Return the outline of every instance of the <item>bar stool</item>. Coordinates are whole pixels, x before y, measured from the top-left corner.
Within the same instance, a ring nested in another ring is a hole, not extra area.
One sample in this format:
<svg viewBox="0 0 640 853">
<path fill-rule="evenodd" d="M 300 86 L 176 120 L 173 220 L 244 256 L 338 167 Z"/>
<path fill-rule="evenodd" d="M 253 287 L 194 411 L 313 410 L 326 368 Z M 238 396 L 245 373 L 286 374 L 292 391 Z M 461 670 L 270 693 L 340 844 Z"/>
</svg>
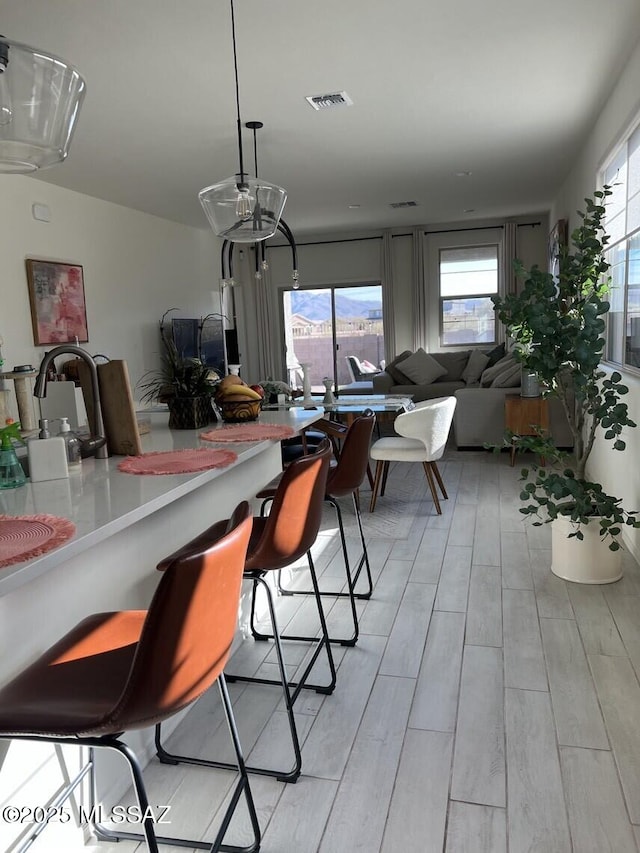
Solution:
<svg viewBox="0 0 640 853">
<path fill-rule="evenodd" d="M 332 693 L 336 683 L 336 672 L 313 561 L 310 550 L 316 539 L 322 519 L 322 509 L 331 449 L 329 442 L 325 440 L 316 453 L 294 460 L 285 470 L 275 492 L 271 512 L 268 517 L 256 516 L 245 563 L 244 578 L 252 581 L 250 628 L 256 640 L 274 640 L 280 675 L 280 680 L 227 674 L 227 680 L 264 684 L 277 684 L 282 688 L 294 755 L 294 764 L 290 770 L 275 770 L 247 765 L 248 772 L 275 777 L 284 782 L 295 782 L 301 773 L 302 757 L 293 710 L 294 704 L 303 688 L 326 694 Z M 309 638 L 281 634 L 278 627 L 272 592 L 266 579 L 270 572 L 281 570 L 306 554 L 320 621 L 320 637 Z M 296 682 L 287 677 L 281 640 L 309 641 L 315 643 L 303 673 Z M 171 754 L 162 744 L 160 724 L 156 729 L 156 749 L 160 761 L 174 764 L 182 762 L 211 767 L 228 767 L 228 763 L 189 756 Z M 265 634 L 258 631 L 255 624 L 256 595 L 258 584 L 265 590 L 273 634 Z M 179 556 L 216 538 L 223 522 L 218 522 L 157 565 L 160 570 Z M 331 675 L 329 683 L 322 685 L 307 683 L 308 676 L 324 647 Z"/>
<path fill-rule="evenodd" d="M 97 613 L 87 617 L 0 691 L 0 737 L 15 740 L 43 741 L 89 747 L 88 761 L 55 802 L 60 807 L 85 777 L 95 776 L 94 749 L 115 749 L 128 763 L 143 821 L 144 835 L 110 829 L 95 823 L 92 828 L 101 839 L 145 840 L 149 853 L 158 853 L 158 842 L 216 851 L 223 849 L 244 853 L 260 849 L 260 830 L 223 673 L 235 632 L 243 567 L 252 524 L 248 503 L 241 503 L 234 512 L 225 535 L 209 547 L 179 557 L 166 568 L 147 611 Z M 239 777 L 213 843 L 156 836 L 142 773 L 137 757 L 121 738 L 124 731 L 146 728 L 186 708 L 217 680 L 233 743 Z M 249 847 L 223 845 L 224 835 L 242 794 L 247 803 L 254 839 Z M 91 814 L 95 814 L 95 778 L 91 787 Z M 35 840 L 47 823 L 37 824 L 30 837 Z"/>
<path fill-rule="evenodd" d="M 315 429 L 307 429 L 301 435 L 297 435 L 290 438 L 284 439 L 280 442 L 281 446 L 281 455 L 283 468 L 296 459 L 309 453 L 315 452 L 326 438 L 324 433 Z"/>
<path fill-rule="evenodd" d="M 330 466 L 324 499 L 335 509 L 338 523 L 347 581 L 347 591 L 321 591 L 321 596 L 348 597 L 350 601 L 353 626 L 353 635 L 347 638 L 331 638 L 331 642 L 347 646 L 355 645 L 359 635 L 359 629 L 356 599 L 369 599 L 372 593 L 373 584 L 367 548 L 363 529 L 360 509 L 359 490 L 368 469 L 370 444 L 376 419 L 375 413 L 369 409 L 355 419 L 348 428 L 326 419 L 315 425 L 325 431 L 328 436 L 343 442 L 336 463 Z M 351 572 L 342 514 L 338 499 L 351 496 L 361 541 L 362 551 L 355 572 Z M 279 592 L 284 595 L 314 595 L 314 589 L 296 590 L 283 587 L 279 577 Z M 367 585 L 365 591 L 356 592 L 355 587 L 364 567 L 366 569 Z M 263 499 L 263 506 L 273 497 L 274 489 L 269 487 L 256 496 Z"/>
</svg>

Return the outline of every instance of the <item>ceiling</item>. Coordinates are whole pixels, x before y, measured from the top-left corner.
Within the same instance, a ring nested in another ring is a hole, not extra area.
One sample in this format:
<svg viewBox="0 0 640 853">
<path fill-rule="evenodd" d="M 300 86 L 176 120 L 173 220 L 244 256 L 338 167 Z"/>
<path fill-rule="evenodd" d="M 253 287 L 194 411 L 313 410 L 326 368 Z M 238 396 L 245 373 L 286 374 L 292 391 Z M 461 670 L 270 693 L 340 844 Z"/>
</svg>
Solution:
<svg viewBox="0 0 640 853">
<path fill-rule="evenodd" d="M 640 36 L 640 1 L 632 0 L 368 0 L 234 0 L 242 119 L 265 122 L 258 138 L 259 175 L 288 189 L 284 218 L 297 236 L 540 212 L 546 210 Z M 235 101 L 229 0 L 0 0 L 0 33 L 54 53 L 75 65 L 87 80 L 87 93 L 67 162 L 38 174 L 39 179 L 195 227 L 208 228 L 197 191 L 237 172 Z M 354 106 L 314 112 L 304 97 L 345 90 Z M 245 132 L 245 159 L 253 166 L 252 136 Z M 390 203 L 416 201 L 417 207 L 392 209 Z"/>
</svg>

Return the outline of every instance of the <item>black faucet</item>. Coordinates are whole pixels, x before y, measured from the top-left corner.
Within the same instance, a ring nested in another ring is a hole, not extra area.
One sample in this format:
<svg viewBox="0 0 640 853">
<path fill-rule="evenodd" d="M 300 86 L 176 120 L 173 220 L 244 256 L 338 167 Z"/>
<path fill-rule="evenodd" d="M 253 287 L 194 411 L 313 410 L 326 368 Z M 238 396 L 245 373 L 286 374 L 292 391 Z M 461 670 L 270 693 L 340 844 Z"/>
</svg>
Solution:
<svg viewBox="0 0 640 853">
<path fill-rule="evenodd" d="M 102 414 L 96 363 L 90 354 L 78 346 L 68 344 L 59 346 L 46 353 L 40 365 L 39 372 L 35 382 L 33 395 L 38 398 L 46 398 L 47 376 L 47 370 L 56 357 L 63 354 L 71 354 L 83 359 L 90 369 L 95 425 L 95 434 L 86 439 L 80 439 L 80 448 L 82 457 L 93 455 L 100 459 L 108 458 L 107 442 Z"/>
</svg>

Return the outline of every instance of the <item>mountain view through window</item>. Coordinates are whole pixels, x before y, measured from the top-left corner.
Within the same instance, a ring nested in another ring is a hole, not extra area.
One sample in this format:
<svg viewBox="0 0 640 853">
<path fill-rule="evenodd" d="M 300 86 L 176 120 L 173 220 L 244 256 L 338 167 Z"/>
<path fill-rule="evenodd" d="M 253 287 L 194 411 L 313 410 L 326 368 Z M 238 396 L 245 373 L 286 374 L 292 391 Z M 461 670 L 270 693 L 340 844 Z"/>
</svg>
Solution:
<svg viewBox="0 0 640 853">
<path fill-rule="evenodd" d="M 301 364 L 309 363 L 312 388 L 317 391 L 324 390 L 322 380 L 326 377 L 332 378 L 337 388 L 344 388 L 354 382 L 370 381 L 371 374 L 378 372 L 385 358 L 384 345 L 382 303 L 382 289 L 380 285 L 364 285 L 311 289 L 291 290 L 283 292 L 283 309 L 289 383 L 301 387 Z"/>
</svg>

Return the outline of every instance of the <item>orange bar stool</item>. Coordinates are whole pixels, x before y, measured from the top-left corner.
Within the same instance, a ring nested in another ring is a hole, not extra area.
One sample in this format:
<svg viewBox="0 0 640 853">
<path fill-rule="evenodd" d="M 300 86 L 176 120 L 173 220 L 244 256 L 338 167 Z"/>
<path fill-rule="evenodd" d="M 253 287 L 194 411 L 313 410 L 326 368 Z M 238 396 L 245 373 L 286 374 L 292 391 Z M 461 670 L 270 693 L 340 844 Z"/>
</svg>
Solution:
<svg viewBox="0 0 640 853">
<path fill-rule="evenodd" d="M 94 750 L 105 747 L 116 751 L 127 761 L 143 819 L 144 835 L 112 830 L 97 824 L 92 827 L 100 839 L 146 841 L 148 853 L 158 853 L 158 842 L 213 851 L 226 850 L 244 853 L 260 850 L 260 830 L 223 673 L 235 632 L 243 568 L 252 525 L 249 506 L 245 501 L 235 510 L 225 535 L 208 548 L 183 555 L 170 564 L 161 579 L 148 610 L 97 613 L 87 617 L 0 691 L 0 738 L 89 746 L 88 760 L 55 803 L 61 806 L 85 776 L 95 774 Z M 217 680 L 235 751 L 239 777 L 214 843 L 156 836 L 141 768 L 134 753 L 122 739 L 123 732 L 155 724 L 188 707 Z M 252 845 L 239 847 L 222 844 L 235 809 L 244 794 L 253 832 Z M 91 790 L 91 813 L 95 813 L 95 778 Z M 46 825 L 36 825 L 31 836 L 34 841 Z"/>
<path fill-rule="evenodd" d="M 250 623 L 254 639 L 274 641 L 280 676 L 280 680 L 227 674 L 227 681 L 281 685 L 290 730 L 294 760 L 291 769 L 281 770 L 247 766 L 248 772 L 275 777 L 284 782 L 295 782 L 301 773 L 302 756 L 294 715 L 294 704 L 303 688 L 326 694 L 332 693 L 336 683 L 336 671 L 314 566 L 310 550 L 315 541 L 320 527 L 331 449 L 329 442 L 325 440 L 315 453 L 294 460 L 285 470 L 275 492 L 269 517 L 254 517 L 254 524 L 244 569 L 244 578 L 253 582 Z M 316 599 L 320 628 L 320 637 L 304 638 L 281 634 L 278 627 L 273 595 L 266 577 L 296 561 L 306 554 Z M 313 643 L 310 656 L 302 674 L 296 682 L 288 680 L 281 640 L 307 640 Z M 177 764 L 182 762 L 211 767 L 229 767 L 225 762 L 169 753 L 161 743 L 161 725 L 156 727 L 156 747 L 160 762 Z M 225 522 L 218 522 L 158 565 L 160 571 L 173 560 L 194 548 L 198 549 L 219 535 L 220 526 Z M 255 625 L 256 596 L 259 585 L 265 590 L 272 630 L 271 634 L 259 633 Z M 306 681 L 323 648 L 326 654 L 330 675 L 329 684 L 319 685 Z"/>
<path fill-rule="evenodd" d="M 373 583 L 360 509 L 359 490 L 367 473 L 371 440 L 376 420 L 375 413 L 367 409 L 363 414 L 355 419 L 348 428 L 329 420 L 320 421 L 316 426 L 341 445 L 337 455 L 337 461 L 331 465 L 327 479 L 325 499 L 335 510 L 337 518 L 347 581 L 347 591 L 321 591 L 321 596 L 348 597 L 350 602 L 354 634 L 345 638 L 331 638 L 332 642 L 348 646 L 356 645 L 359 634 L 359 629 L 356 599 L 369 599 L 372 593 Z M 362 550 L 355 572 L 351 571 L 344 528 L 343 518 L 338 498 L 351 497 L 360 537 Z M 279 582 L 279 591 L 284 595 L 314 595 L 314 589 L 298 590 L 283 587 Z M 355 588 L 364 567 L 366 571 L 367 585 L 364 591 L 356 592 Z M 272 497 L 273 489 L 268 489 L 258 494 L 267 502 Z"/>
</svg>

